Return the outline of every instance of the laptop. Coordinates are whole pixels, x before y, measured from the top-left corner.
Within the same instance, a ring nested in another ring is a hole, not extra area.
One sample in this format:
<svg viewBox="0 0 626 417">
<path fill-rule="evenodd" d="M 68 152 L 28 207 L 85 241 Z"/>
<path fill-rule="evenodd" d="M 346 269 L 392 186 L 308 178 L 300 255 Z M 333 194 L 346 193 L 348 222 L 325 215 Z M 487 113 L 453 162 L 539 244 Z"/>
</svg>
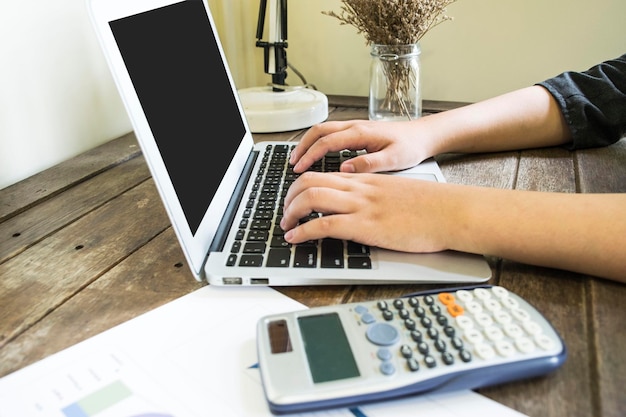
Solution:
<svg viewBox="0 0 626 417">
<path fill-rule="evenodd" d="M 194 278 L 212 285 L 244 286 L 253 285 L 285 286 L 339 284 L 441 283 L 482 283 L 491 277 L 491 270 L 483 256 L 451 251 L 428 254 L 402 253 L 330 239 L 298 245 L 289 245 L 282 239 L 280 227 L 274 224 L 271 215 L 280 212 L 280 199 L 295 174 L 288 174 L 289 180 L 276 180 L 276 166 L 283 165 L 294 142 L 254 142 L 226 60 L 210 10 L 203 0 L 86 0 L 92 23 L 135 132 L 137 138 Z M 396 174 L 444 182 L 444 178 L 435 160 L 429 160 L 411 169 Z M 325 166 L 332 167 L 355 154 L 347 151 L 328 156 Z M 267 188 L 259 182 L 271 175 L 275 183 Z"/>
</svg>

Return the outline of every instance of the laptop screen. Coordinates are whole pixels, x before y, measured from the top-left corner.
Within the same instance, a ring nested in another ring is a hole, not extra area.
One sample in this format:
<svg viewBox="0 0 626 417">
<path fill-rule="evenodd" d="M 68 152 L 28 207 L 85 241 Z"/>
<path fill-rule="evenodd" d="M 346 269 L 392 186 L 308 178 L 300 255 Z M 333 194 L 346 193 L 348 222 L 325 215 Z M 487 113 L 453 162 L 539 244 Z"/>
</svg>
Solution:
<svg viewBox="0 0 626 417">
<path fill-rule="evenodd" d="M 221 58 L 219 48 L 201 0 L 188 0 L 110 22 L 111 29 L 154 137 L 192 233 L 195 234 L 224 175 L 246 132 L 229 79 Z"/>
</svg>

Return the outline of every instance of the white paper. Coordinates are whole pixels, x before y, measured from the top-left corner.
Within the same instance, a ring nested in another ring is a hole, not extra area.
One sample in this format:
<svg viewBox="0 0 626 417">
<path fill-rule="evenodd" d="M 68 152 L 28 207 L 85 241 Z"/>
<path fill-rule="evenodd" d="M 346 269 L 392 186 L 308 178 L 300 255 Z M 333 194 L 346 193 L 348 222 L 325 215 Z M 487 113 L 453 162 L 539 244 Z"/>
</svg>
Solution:
<svg viewBox="0 0 626 417">
<path fill-rule="evenodd" d="M 0 379 L 0 417 L 191 417 L 212 416 L 227 417 L 258 416 L 271 417 L 264 395 L 256 362 L 256 323 L 262 316 L 307 308 L 301 304 L 268 287 L 228 288 L 207 286 Z M 450 394 L 428 395 L 353 408 L 307 413 L 306 416 L 389 417 L 414 416 L 443 417 L 519 417 L 524 415 L 471 391 L 461 391 Z"/>
</svg>

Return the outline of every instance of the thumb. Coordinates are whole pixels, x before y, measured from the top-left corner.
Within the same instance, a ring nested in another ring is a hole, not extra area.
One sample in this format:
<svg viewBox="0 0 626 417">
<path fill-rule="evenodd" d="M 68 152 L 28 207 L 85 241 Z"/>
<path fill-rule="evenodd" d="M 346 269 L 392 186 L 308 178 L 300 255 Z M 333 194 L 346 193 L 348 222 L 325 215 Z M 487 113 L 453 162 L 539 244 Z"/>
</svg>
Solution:
<svg viewBox="0 0 626 417">
<path fill-rule="evenodd" d="M 376 153 L 360 155 L 343 162 L 340 168 L 340 172 L 353 173 L 370 173 L 384 171 L 388 169 L 383 162 L 383 158 L 380 157 L 380 153 L 376 152 Z"/>
</svg>

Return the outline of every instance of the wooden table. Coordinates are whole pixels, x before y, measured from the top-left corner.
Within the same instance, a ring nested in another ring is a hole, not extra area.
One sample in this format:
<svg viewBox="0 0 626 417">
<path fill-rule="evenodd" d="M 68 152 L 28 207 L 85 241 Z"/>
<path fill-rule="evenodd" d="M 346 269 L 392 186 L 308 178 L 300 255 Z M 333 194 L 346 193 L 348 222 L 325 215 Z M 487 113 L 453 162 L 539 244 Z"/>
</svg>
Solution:
<svg viewBox="0 0 626 417">
<path fill-rule="evenodd" d="M 5 375 L 201 287 L 192 277 L 133 134 L 123 136 L 0 191 L 0 377 Z M 596 416 L 616 417 L 626 415 L 626 285 L 583 275 L 511 262 L 503 259 L 487 258 L 494 274 L 489 283 L 502 285 L 526 298 L 550 320 L 564 340 L 570 354 L 564 366 L 551 375 L 480 390 L 482 394 L 533 417 Z M 610 147 L 573 152 L 557 148 L 477 155 L 444 155 L 437 158 L 448 182 L 496 187 L 561 192 L 626 192 L 626 139 Z M 405 293 L 435 287 L 431 285 L 385 285 L 379 286 L 329 286 L 276 288 L 281 292 L 311 307 L 329 304 L 399 296 Z M 365 98 L 330 96 L 330 120 L 343 120 L 368 117 Z M 424 101 L 425 113 L 443 111 L 463 103 Z M 296 141 L 302 132 L 255 135 L 255 140 L 284 139 Z"/>
</svg>

